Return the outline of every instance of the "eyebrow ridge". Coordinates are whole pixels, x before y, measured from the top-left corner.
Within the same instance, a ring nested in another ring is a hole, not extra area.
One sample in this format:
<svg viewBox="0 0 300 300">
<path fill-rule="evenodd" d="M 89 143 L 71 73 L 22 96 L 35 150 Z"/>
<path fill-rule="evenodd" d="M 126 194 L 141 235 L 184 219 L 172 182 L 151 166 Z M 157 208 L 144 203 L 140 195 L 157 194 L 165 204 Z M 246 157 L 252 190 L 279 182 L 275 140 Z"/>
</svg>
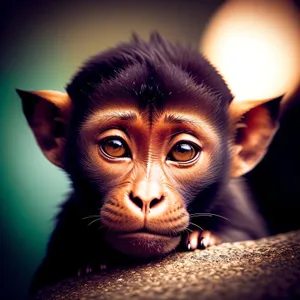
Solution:
<svg viewBox="0 0 300 300">
<path fill-rule="evenodd" d="M 198 125 L 202 122 L 200 122 L 196 120 L 189 118 L 188 118 L 184 116 L 172 114 L 169 114 L 165 116 L 164 121 L 166 123 L 187 123 L 195 126 Z"/>
<path fill-rule="evenodd" d="M 136 113 L 132 112 L 125 111 L 123 112 L 114 112 L 106 114 L 98 118 L 105 121 L 110 121 L 114 119 L 117 119 L 125 121 L 133 121 L 137 120 L 137 116 Z"/>
</svg>

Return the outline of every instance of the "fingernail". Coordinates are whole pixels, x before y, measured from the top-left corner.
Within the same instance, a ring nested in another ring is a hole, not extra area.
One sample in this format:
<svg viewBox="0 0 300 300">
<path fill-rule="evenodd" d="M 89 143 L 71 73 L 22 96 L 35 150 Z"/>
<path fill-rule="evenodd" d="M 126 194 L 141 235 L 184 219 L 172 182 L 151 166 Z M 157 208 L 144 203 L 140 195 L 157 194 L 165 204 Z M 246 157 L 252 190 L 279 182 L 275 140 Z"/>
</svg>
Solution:
<svg viewBox="0 0 300 300">
<path fill-rule="evenodd" d="M 202 246 L 206 248 L 208 245 L 208 240 L 205 238 L 204 237 L 201 241 Z"/>
</svg>

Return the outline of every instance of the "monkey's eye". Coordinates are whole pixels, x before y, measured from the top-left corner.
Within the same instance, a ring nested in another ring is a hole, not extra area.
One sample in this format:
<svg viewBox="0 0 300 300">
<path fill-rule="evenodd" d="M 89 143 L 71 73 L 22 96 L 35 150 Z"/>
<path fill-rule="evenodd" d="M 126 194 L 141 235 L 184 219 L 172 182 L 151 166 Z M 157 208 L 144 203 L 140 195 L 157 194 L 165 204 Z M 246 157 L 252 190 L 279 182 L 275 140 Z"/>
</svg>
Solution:
<svg viewBox="0 0 300 300">
<path fill-rule="evenodd" d="M 126 143 L 122 138 L 116 137 L 110 137 L 103 139 L 100 143 L 100 148 L 104 154 L 105 154 L 110 157 L 117 158 L 126 157 L 130 157 L 130 152 Z"/>
<path fill-rule="evenodd" d="M 201 150 L 199 147 L 191 143 L 187 142 L 178 142 L 171 150 L 167 158 L 169 160 L 180 162 L 189 162 L 195 158 Z"/>
</svg>

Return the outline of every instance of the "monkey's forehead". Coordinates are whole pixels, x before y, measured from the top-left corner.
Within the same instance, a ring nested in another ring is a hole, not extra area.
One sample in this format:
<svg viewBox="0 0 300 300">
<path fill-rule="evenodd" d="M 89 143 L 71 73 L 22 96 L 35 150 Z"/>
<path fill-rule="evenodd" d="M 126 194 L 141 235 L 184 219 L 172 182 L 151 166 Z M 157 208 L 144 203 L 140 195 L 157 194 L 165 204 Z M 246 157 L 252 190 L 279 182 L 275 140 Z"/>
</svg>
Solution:
<svg viewBox="0 0 300 300">
<path fill-rule="evenodd" d="M 114 78 L 108 81 L 102 82 L 96 85 L 94 90 L 84 102 L 87 106 L 89 111 L 94 111 L 109 108 L 118 108 L 122 107 L 125 111 L 130 106 L 141 112 L 148 112 L 151 118 L 155 117 L 155 112 L 171 111 L 172 110 L 186 112 L 191 112 L 212 118 L 221 116 L 226 114 L 228 106 L 228 102 L 222 98 L 222 95 L 214 91 L 209 87 L 204 84 L 197 84 L 194 79 L 183 71 L 168 66 L 168 70 L 159 70 L 159 72 L 153 72 L 134 66 L 120 73 Z"/>
<path fill-rule="evenodd" d="M 86 115 L 99 115 L 106 114 L 106 112 L 117 115 L 121 113 L 124 118 L 133 119 L 132 114 L 127 112 L 131 111 L 152 123 L 164 115 L 190 116 L 192 118 L 199 118 L 208 121 L 212 119 L 222 118 L 227 116 L 227 109 L 224 105 L 222 113 L 218 105 L 214 103 L 216 99 L 209 94 L 203 93 L 200 97 L 196 98 L 189 95 L 174 96 L 170 95 L 167 97 L 155 97 L 147 95 L 131 95 L 111 97 L 106 97 L 92 96 L 95 97 L 89 107 L 90 108 Z"/>
</svg>

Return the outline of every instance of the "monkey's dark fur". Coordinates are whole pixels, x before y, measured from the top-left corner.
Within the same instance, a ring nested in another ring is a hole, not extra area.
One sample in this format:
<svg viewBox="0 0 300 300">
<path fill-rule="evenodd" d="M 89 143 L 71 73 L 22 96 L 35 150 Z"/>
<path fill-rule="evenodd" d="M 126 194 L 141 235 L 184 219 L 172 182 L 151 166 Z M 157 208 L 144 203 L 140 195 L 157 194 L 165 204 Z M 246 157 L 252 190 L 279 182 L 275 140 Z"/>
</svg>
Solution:
<svg viewBox="0 0 300 300">
<path fill-rule="evenodd" d="M 201 111 L 220 134 L 221 151 L 214 161 L 214 177 L 203 182 L 197 181 L 191 190 L 181 190 L 189 213 L 208 212 L 226 217 L 230 221 L 217 217 L 205 217 L 193 218 L 192 221 L 203 228 L 217 233 L 222 237 L 222 241 L 234 241 L 246 239 L 255 239 L 267 235 L 264 223 L 247 197 L 247 193 L 241 179 L 229 179 L 230 151 L 228 147 L 229 123 L 228 109 L 233 97 L 225 82 L 212 65 L 197 51 L 167 42 L 157 34 L 153 34 L 148 43 L 134 36 L 131 42 L 122 44 L 90 59 L 75 76 L 66 89 L 71 99 L 73 106 L 70 129 L 67 134 L 65 168 L 72 182 L 73 191 L 68 199 L 63 205 L 57 219 L 56 225 L 49 242 L 46 256 L 35 276 L 33 287 L 35 289 L 46 283 L 77 273 L 78 269 L 89 264 L 118 264 L 126 260 L 126 256 L 118 253 L 109 246 L 102 236 L 102 230 L 99 230 L 99 224 L 88 226 L 90 220 L 83 217 L 98 214 L 102 204 L 102 200 L 107 191 L 104 178 L 96 176 L 91 169 L 87 169 L 83 151 L 78 143 L 78 136 L 82 123 L 90 113 L 99 107 L 102 101 L 114 101 L 114 99 L 138 99 L 141 111 L 147 109 L 149 113 L 149 121 L 150 127 L 157 114 L 164 106 L 166 99 L 195 99 L 195 110 Z"/>
</svg>

